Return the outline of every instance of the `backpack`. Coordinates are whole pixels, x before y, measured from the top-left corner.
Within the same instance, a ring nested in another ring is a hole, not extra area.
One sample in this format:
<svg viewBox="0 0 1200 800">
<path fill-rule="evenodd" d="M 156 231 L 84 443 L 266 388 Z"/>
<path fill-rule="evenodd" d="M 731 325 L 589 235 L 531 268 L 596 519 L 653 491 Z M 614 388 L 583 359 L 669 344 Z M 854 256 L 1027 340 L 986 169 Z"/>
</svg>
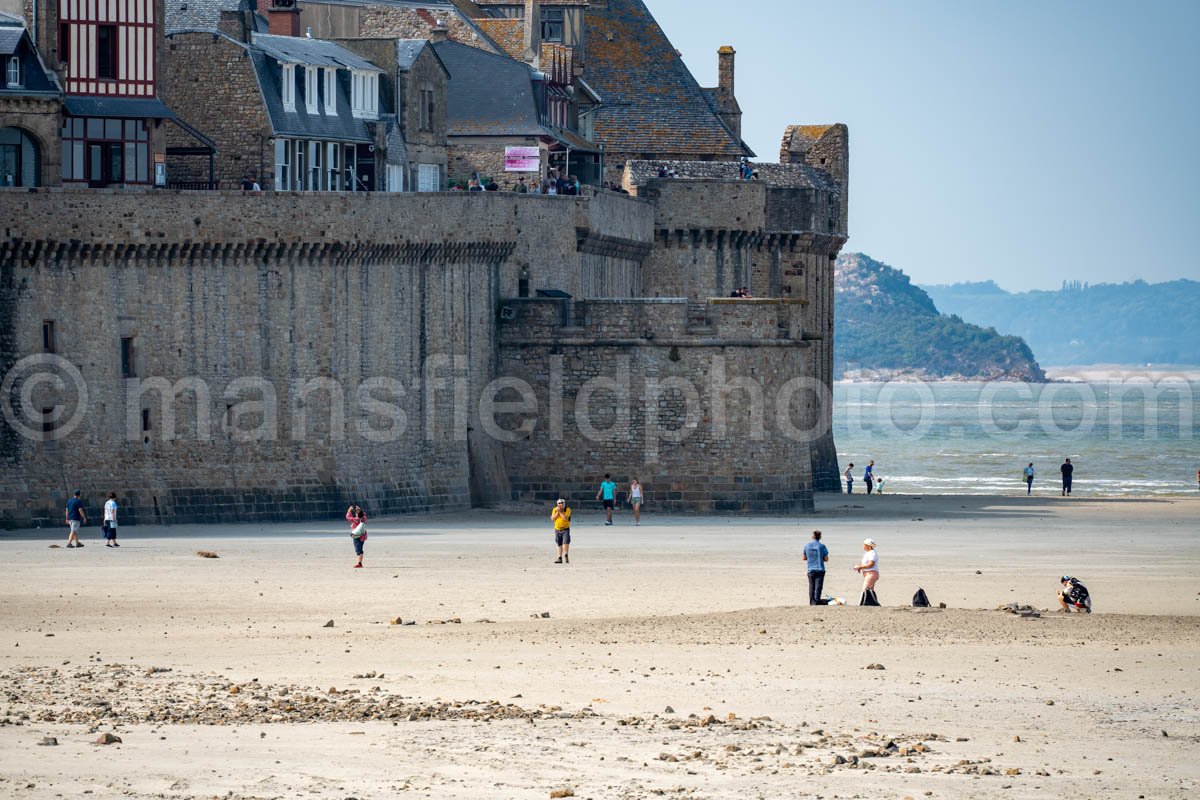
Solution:
<svg viewBox="0 0 1200 800">
<path fill-rule="evenodd" d="M 919 607 L 923 608 L 932 606 L 925 592 L 922 588 L 918 588 L 917 592 L 913 595 L 912 604 L 913 607 Z"/>
</svg>

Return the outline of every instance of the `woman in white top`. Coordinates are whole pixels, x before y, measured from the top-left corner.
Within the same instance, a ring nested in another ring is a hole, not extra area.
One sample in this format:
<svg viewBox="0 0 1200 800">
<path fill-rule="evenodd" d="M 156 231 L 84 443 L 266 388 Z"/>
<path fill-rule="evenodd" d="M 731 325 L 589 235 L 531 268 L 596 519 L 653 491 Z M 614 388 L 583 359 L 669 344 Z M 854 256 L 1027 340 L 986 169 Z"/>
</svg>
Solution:
<svg viewBox="0 0 1200 800">
<path fill-rule="evenodd" d="M 110 492 L 103 508 L 103 518 L 102 527 L 106 541 L 106 547 L 117 547 L 121 546 L 117 542 L 117 526 L 118 528 L 117 516 L 118 506 L 115 493 Z"/>
<path fill-rule="evenodd" d="M 878 555 L 876 549 L 876 544 L 873 539 L 869 538 L 862 543 L 864 552 L 860 564 L 853 567 L 854 570 L 860 572 L 864 578 L 863 591 L 861 605 L 879 605 L 874 589 L 879 577 Z"/>
<path fill-rule="evenodd" d="M 635 526 L 640 525 L 640 509 L 643 502 L 643 488 L 636 476 L 631 482 L 628 494 L 628 501 L 632 507 L 635 520 Z"/>
</svg>

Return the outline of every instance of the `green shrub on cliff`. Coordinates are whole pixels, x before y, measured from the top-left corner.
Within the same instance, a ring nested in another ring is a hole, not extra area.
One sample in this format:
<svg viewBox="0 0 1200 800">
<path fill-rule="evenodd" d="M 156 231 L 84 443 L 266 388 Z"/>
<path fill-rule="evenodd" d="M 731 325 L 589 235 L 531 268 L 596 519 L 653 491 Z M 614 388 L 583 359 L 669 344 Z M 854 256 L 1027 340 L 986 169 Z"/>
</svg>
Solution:
<svg viewBox="0 0 1200 800">
<path fill-rule="evenodd" d="M 940 314 L 930 297 L 902 272 L 856 252 L 839 255 L 836 264 L 835 339 L 834 343 L 835 373 L 840 375 L 847 367 L 892 372 L 923 372 L 931 377 L 1044 381 L 1045 375 L 1027 344 L 1020 337 L 999 335 L 995 329 L 975 326 L 957 316 Z"/>
</svg>

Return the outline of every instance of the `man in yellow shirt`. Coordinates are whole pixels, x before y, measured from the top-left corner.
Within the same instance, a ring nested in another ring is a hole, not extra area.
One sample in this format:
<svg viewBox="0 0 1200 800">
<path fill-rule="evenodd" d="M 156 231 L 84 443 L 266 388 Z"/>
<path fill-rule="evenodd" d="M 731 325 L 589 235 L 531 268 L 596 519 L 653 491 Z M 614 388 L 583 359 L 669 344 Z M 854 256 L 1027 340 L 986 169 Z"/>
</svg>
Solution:
<svg viewBox="0 0 1200 800">
<path fill-rule="evenodd" d="M 555 564 L 569 563 L 569 545 L 571 540 L 570 529 L 571 509 L 566 506 L 566 500 L 559 498 L 550 515 L 553 523 L 558 557 Z"/>
</svg>

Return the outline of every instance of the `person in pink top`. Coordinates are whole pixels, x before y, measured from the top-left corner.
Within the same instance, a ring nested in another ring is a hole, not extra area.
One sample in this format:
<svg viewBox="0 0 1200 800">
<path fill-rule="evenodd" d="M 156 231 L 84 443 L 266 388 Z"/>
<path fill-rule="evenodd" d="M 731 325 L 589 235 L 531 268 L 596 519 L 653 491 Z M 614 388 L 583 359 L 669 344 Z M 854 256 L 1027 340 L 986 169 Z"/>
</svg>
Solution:
<svg viewBox="0 0 1200 800">
<path fill-rule="evenodd" d="M 357 559 L 354 568 L 363 568 L 364 544 L 368 537 L 365 523 L 367 518 L 361 507 L 357 505 L 351 505 L 345 516 L 351 527 L 351 534 Z"/>
</svg>

